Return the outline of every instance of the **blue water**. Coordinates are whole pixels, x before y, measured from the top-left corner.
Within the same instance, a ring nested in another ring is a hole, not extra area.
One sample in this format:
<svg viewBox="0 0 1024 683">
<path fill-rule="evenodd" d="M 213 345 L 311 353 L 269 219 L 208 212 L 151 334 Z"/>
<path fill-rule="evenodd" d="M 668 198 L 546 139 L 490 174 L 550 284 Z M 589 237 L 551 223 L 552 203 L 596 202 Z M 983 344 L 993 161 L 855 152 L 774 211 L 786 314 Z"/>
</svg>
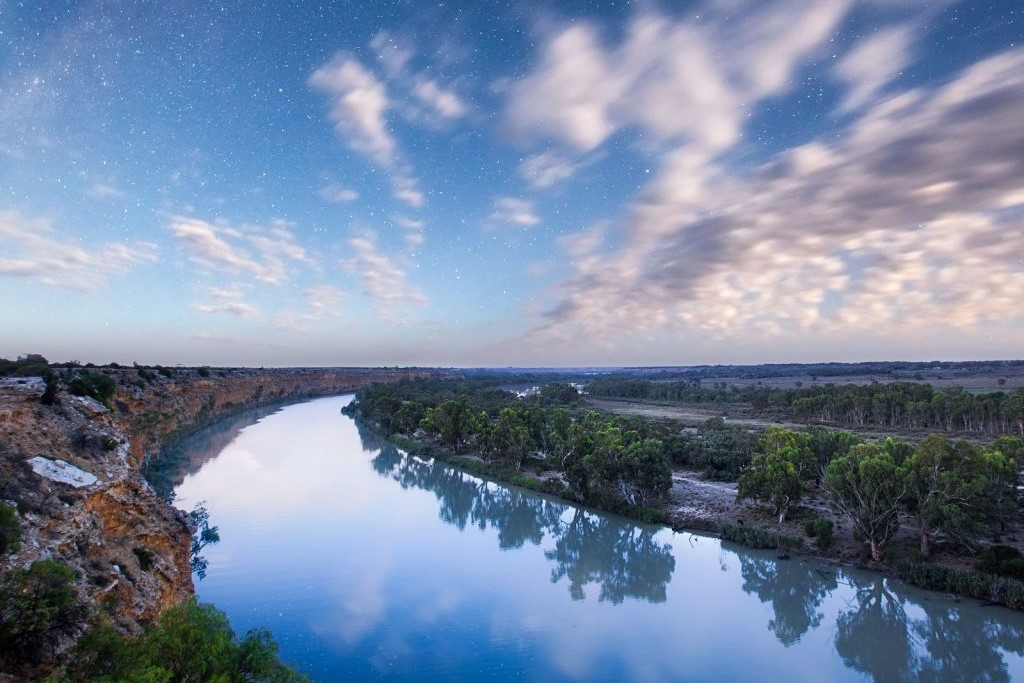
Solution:
<svg viewBox="0 0 1024 683">
<path fill-rule="evenodd" d="M 243 427 L 216 428 L 192 440 L 193 471 L 177 489 L 180 508 L 205 501 L 223 541 L 207 549 L 208 576 L 196 586 L 201 599 L 225 611 L 239 634 L 258 626 L 270 627 L 280 645 L 282 658 L 319 681 L 864 681 L 1024 681 L 1024 614 L 912 589 L 877 575 L 742 549 L 713 539 L 594 513 L 408 456 L 364 432 L 338 410 L 352 397 L 336 397 L 288 406 Z"/>
</svg>

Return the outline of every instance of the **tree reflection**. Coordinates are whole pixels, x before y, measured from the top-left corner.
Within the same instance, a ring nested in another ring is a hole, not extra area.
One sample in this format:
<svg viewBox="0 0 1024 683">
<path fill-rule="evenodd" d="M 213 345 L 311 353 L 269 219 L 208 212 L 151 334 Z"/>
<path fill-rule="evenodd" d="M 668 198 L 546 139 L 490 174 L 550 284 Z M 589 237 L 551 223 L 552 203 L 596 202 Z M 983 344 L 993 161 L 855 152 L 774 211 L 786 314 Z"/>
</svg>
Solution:
<svg viewBox="0 0 1024 683">
<path fill-rule="evenodd" d="M 740 560 L 744 591 L 756 595 L 763 603 L 772 603 L 774 617 L 769 622 L 768 627 L 782 644 L 787 647 L 797 642 L 811 629 L 820 626 L 823 616 L 819 608 L 821 603 L 837 586 L 834 572 L 816 568 L 805 562 L 781 564 L 773 558 L 740 552 L 738 556 Z"/>
<path fill-rule="evenodd" d="M 546 558 L 553 562 L 552 582 L 567 579 L 571 597 L 582 600 L 588 583 L 600 586 L 599 600 L 619 603 L 628 597 L 662 603 L 666 598 L 666 588 L 676 564 L 670 547 L 655 539 L 653 530 L 567 506 L 534 494 L 496 484 L 444 465 L 404 454 L 392 445 L 373 437 L 371 431 L 360 429 L 364 450 L 380 450 L 370 462 L 375 471 L 396 481 L 404 488 L 412 487 L 432 492 L 440 502 L 439 518 L 463 530 L 469 523 L 481 529 L 495 529 L 501 549 L 519 548 L 527 543 L 539 546 L 547 537 L 553 541 L 553 549 L 544 551 Z M 562 519 L 571 510 L 571 522 Z"/>
<path fill-rule="evenodd" d="M 972 605 L 962 606 L 950 603 L 941 595 L 915 603 L 906 600 L 883 577 L 851 578 L 857 594 L 857 601 L 837 618 L 836 649 L 846 664 L 876 681 L 915 681 L 948 682 L 968 680 L 989 683 L 1007 682 L 1011 680 L 1001 649 L 1024 654 L 1024 631 L 1017 625 L 1000 618 L 1000 607 L 989 614 Z M 925 614 L 919 618 L 907 617 L 910 606 L 918 607 Z"/>
<path fill-rule="evenodd" d="M 276 403 L 245 410 L 232 416 L 217 421 L 164 448 L 156 456 L 145 461 L 141 471 L 156 493 L 167 501 L 173 498 L 175 488 L 183 482 L 186 476 L 196 473 L 206 463 L 221 453 L 238 435 L 243 429 L 282 409 L 283 403 Z"/>
</svg>

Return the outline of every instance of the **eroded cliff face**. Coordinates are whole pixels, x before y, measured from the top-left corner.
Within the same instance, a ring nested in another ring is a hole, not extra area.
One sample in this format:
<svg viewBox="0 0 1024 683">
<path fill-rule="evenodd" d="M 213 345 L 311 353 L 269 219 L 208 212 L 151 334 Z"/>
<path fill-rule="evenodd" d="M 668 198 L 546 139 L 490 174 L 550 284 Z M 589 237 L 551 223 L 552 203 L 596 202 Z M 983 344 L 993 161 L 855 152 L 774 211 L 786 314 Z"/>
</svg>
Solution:
<svg viewBox="0 0 1024 683">
<path fill-rule="evenodd" d="M 109 409 L 93 399 L 73 396 L 62 391 L 53 406 L 40 403 L 45 386 L 40 378 L 0 379 L 0 498 L 17 507 L 23 535 L 19 552 L 0 560 L 0 572 L 44 558 L 58 559 L 70 565 L 79 578 L 78 589 L 82 602 L 102 608 L 125 631 L 132 632 L 165 609 L 188 598 L 194 591 L 189 564 L 189 548 L 192 531 L 187 514 L 159 498 L 141 476 L 140 467 L 172 439 L 230 413 L 262 404 L 353 391 L 366 382 L 390 381 L 429 373 L 379 370 L 198 370 L 175 368 L 169 377 L 159 374 L 148 378 L 133 369 L 97 370 L 117 380 L 117 390 Z M 75 373 L 74 369 L 61 372 L 65 384 Z"/>
</svg>

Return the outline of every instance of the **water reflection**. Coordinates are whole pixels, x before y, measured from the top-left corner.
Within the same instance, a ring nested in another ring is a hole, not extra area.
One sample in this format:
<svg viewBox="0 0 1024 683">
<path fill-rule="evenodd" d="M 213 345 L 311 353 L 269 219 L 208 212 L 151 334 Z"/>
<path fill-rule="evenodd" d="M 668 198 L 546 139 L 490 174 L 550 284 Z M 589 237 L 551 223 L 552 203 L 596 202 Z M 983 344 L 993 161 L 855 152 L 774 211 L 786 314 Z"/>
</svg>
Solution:
<svg viewBox="0 0 1024 683">
<path fill-rule="evenodd" d="M 554 584 L 565 578 L 573 600 L 584 599 L 587 585 L 599 586 L 598 600 L 619 604 L 628 597 L 657 603 L 666 601 L 666 589 L 675 568 L 675 559 L 670 546 L 654 538 L 657 527 L 643 527 L 609 516 L 597 515 L 550 500 L 533 493 L 498 485 L 441 464 L 404 454 L 391 444 L 376 437 L 368 430 L 360 429 L 364 450 L 380 450 L 370 463 L 375 471 L 396 481 L 404 488 L 413 487 L 432 492 L 439 501 L 439 519 L 464 530 L 469 523 L 482 530 L 490 528 L 496 531 L 499 547 L 504 550 L 518 548 L 528 543 L 539 546 L 547 537 L 554 546 L 543 553 L 554 564 L 550 578 Z M 571 511 L 570 520 L 563 519 Z"/>
<path fill-rule="evenodd" d="M 221 419 L 167 446 L 154 457 L 147 460 L 143 465 L 142 474 L 159 496 L 168 500 L 172 499 L 174 489 L 182 483 L 186 476 L 197 473 L 203 465 L 217 456 L 231 443 L 235 440 L 242 430 L 279 411 L 288 404 L 277 403 L 245 410 L 235 415 Z"/>
<path fill-rule="evenodd" d="M 823 601 L 837 586 L 835 572 L 803 562 L 789 562 L 782 564 L 773 558 L 746 554 L 741 551 L 737 553 L 740 560 L 744 591 L 756 595 L 761 601 L 772 605 L 774 616 L 769 622 L 768 627 L 782 644 L 787 647 L 797 642 L 811 629 L 820 626 L 824 615 L 819 609 Z"/>
</svg>

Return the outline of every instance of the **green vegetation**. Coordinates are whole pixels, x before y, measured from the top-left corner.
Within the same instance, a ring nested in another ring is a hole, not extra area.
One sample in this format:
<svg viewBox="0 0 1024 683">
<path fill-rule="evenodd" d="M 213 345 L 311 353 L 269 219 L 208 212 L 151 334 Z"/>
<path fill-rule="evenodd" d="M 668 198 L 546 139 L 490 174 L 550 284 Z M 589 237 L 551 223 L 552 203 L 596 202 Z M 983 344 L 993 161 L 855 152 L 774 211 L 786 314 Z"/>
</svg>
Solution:
<svg viewBox="0 0 1024 683">
<path fill-rule="evenodd" d="M 15 509 L 6 503 L 0 502 L 0 557 L 17 551 L 20 547 L 21 533 L 19 518 Z"/>
<path fill-rule="evenodd" d="M 790 509 L 798 505 L 804 491 L 804 481 L 814 476 L 814 457 L 810 449 L 810 436 L 783 427 L 771 426 L 759 437 L 752 461 L 739 478 L 738 499 L 748 498 L 769 503 L 780 524 L 784 522 Z"/>
<path fill-rule="evenodd" d="M 95 399 L 108 406 L 117 391 L 117 382 L 113 378 L 98 372 L 88 371 L 76 375 L 68 384 L 68 388 L 71 393 L 78 396 L 87 396 Z"/>
<path fill-rule="evenodd" d="M 1024 389 L 975 394 L 958 387 L 942 391 L 927 384 L 904 382 L 835 385 L 829 384 L 785 389 L 760 386 L 731 387 L 722 382 L 714 387 L 703 387 L 699 380 L 668 382 L 606 377 L 594 380 L 587 388 L 592 396 L 696 404 L 749 404 L 755 412 L 767 412 L 786 419 L 810 422 L 821 422 L 857 428 L 877 427 L 974 433 L 987 435 L 1014 434 L 1024 436 Z"/>
<path fill-rule="evenodd" d="M 834 527 L 832 521 L 821 517 L 814 517 L 804 522 L 804 529 L 807 536 L 814 539 L 818 548 L 822 549 L 826 549 L 831 546 L 833 541 Z"/>
<path fill-rule="evenodd" d="M 208 562 L 201 554 L 202 550 L 209 545 L 219 542 L 220 538 L 218 528 L 210 525 L 209 513 L 205 506 L 204 502 L 200 502 L 189 514 L 189 518 L 195 530 L 191 541 L 190 552 L 190 566 L 192 571 L 201 579 L 205 578 Z"/>
<path fill-rule="evenodd" d="M 1005 605 L 1015 609 L 1024 609 L 1024 582 L 979 571 L 960 569 L 928 563 L 907 561 L 897 561 L 893 567 L 897 576 L 907 582 L 929 590 L 944 591 Z"/>
<path fill-rule="evenodd" d="M 417 380 L 362 388 L 348 410 L 372 422 L 387 435 L 417 436 L 456 454 L 471 451 L 509 476 L 526 469 L 555 472 L 565 480 L 568 495 L 576 500 L 615 511 L 639 511 L 660 502 L 671 487 L 671 466 L 658 432 L 645 420 L 578 411 L 579 394 L 571 385 L 556 383 L 543 386 L 534 394 L 521 399 L 497 386 L 493 377 L 459 381 Z"/>
<path fill-rule="evenodd" d="M 785 535 L 769 529 L 756 528 L 744 525 L 722 525 L 720 537 L 724 540 L 734 542 L 750 548 L 759 549 L 775 549 L 798 550 L 804 545 L 802 539 Z"/>
<path fill-rule="evenodd" d="M 0 358 L 0 377 L 11 376 L 19 377 L 38 376 L 43 376 L 50 368 L 50 363 L 45 357 L 39 354 L 30 353 L 24 356 L 20 356 L 15 360 L 11 360 Z"/>
<path fill-rule="evenodd" d="M 39 560 L 26 569 L 17 568 L 8 572 L 0 582 L 0 659 L 10 666 L 37 662 L 52 655 L 57 642 L 62 637 L 78 632 L 84 623 L 85 611 L 77 602 L 73 586 L 75 575 L 65 564 L 52 560 Z"/>
<path fill-rule="evenodd" d="M 137 638 L 128 640 L 108 626 L 99 626 L 81 639 L 64 670 L 48 679 L 54 683 L 84 682 L 109 683 L 121 682 L 172 683 L 191 681 L 226 683 L 248 683 L 256 680 L 274 683 L 291 683 L 309 680 L 277 661 L 277 644 L 265 629 L 252 630 L 241 640 L 237 639 L 224 614 L 210 605 L 198 604 L 193 600 L 165 611 L 157 623 Z"/>
</svg>

